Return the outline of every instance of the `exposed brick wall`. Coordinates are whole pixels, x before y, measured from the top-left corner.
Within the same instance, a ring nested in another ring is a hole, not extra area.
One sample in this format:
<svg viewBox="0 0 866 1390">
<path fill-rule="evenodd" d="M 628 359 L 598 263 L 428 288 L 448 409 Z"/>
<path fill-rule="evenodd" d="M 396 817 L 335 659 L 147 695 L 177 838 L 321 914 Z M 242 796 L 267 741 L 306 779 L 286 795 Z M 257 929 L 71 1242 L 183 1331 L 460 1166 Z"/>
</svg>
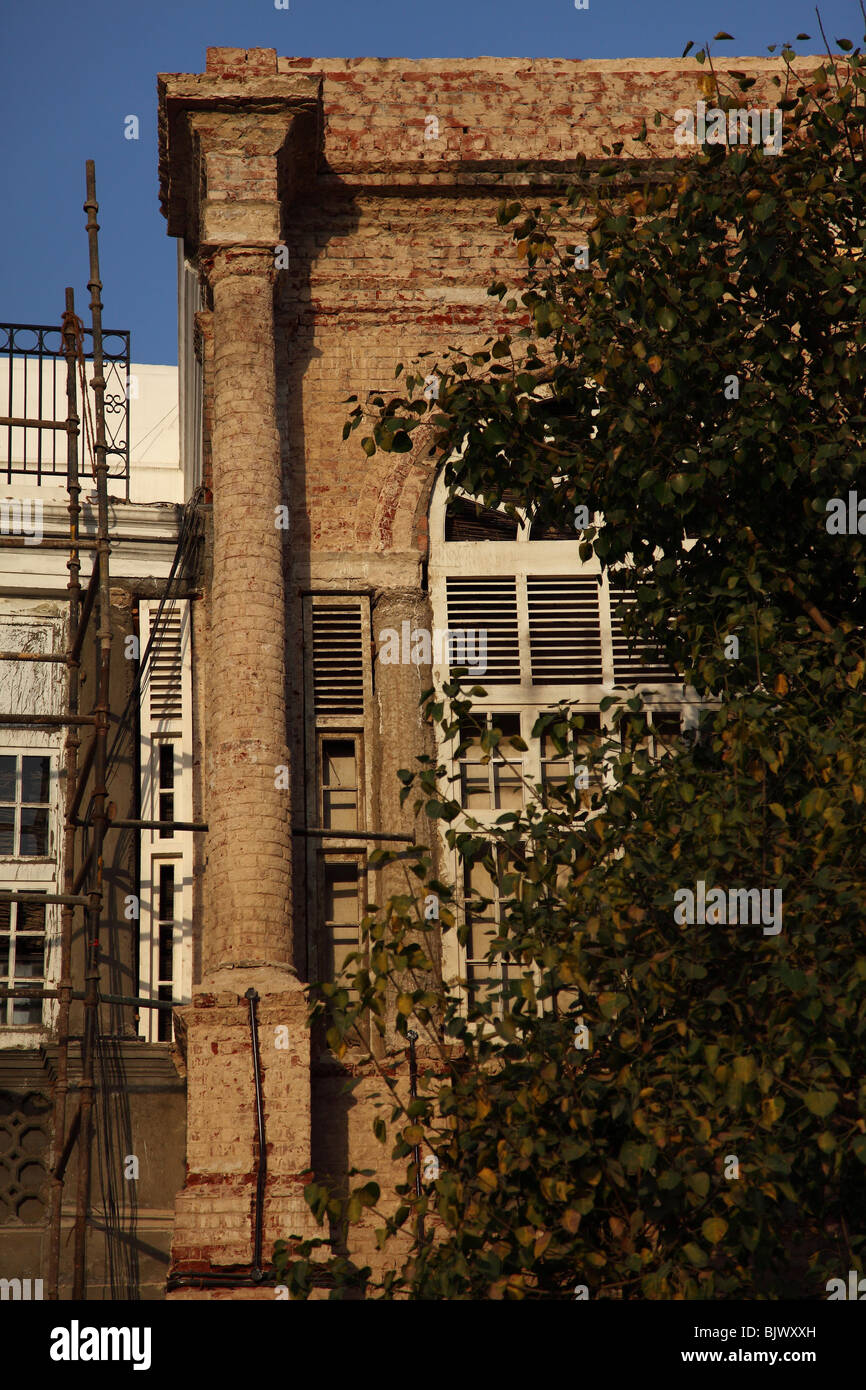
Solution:
<svg viewBox="0 0 866 1390">
<path fill-rule="evenodd" d="M 384 182 L 421 184 L 446 170 L 467 185 L 478 184 L 482 175 L 509 161 L 528 162 L 553 170 L 579 154 L 603 159 L 602 145 L 638 134 L 643 118 L 650 125 L 657 109 L 670 121 L 676 108 L 694 106 L 701 70 L 692 59 L 532 59 L 483 57 L 475 59 L 315 59 L 281 56 L 276 63 L 278 74 L 305 73 L 323 78 L 324 144 L 321 169 L 339 177 L 380 175 Z M 725 56 L 715 62 L 720 76 L 735 68 L 758 78 L 743 105 L 774 105 L 779 93 L 771 77 L 785 74 L 781 59 Z M 659 133 L 658 147 L 666 155 L 688 155 L 688 147 L 676 146 Z M 439 140 L 425 140 L 425 116 L 439 118 Z M 822 58 L 798 58 L 797 68 L 805 73 L 818 66 Z"/>
</svg>

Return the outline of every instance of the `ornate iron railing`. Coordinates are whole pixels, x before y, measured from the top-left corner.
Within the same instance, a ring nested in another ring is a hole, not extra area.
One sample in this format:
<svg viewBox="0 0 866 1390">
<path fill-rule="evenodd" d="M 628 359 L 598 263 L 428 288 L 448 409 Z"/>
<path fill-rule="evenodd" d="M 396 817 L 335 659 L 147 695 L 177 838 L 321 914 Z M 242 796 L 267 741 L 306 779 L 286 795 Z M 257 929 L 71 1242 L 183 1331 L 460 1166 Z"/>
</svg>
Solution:
<svg viewBox="0 0 866 1390">
<path fill-rule="evenodd" d="M 0 323 L 0 474 L 9 485 L 15 475 L 39 485 L 66 478 L 66 367 L 61 328 L 52 326 Z M 117 330 L 103 330 L 103 350 L 105 386 L 105 420 L 109 477 L 124 481 L 126 500 L 129 500 L 130 462 L 130 332 Z M 85 364 L 92 362 L 92 330 L 83 328 Z M 88 381 L 93 370 L 85 368 Z"/>
</svg>

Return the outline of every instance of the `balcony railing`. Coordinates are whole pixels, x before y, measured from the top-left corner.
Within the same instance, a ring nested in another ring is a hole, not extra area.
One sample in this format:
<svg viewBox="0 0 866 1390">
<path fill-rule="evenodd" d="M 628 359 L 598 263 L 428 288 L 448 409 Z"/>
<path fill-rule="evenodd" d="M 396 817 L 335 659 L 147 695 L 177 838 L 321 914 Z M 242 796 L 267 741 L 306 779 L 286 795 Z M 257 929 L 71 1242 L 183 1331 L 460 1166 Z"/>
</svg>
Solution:
<svg viewBox="0 0 866 1390">
<path fill-rule="evenodd" d="M 38 486 L 66 481 L 67 463 L 65 422 L 67 417 L 67 373 L 61 329 L 53 326 L 0 323 L 0 475 L 10 486 L 14 476 Z M 130 332 L 103 329 L 103 353 L 105 385 L 105 421 L 109 477 L 123 481 L 127 501 L 130 481 Z M 93 373 L 92 331 L 83 329 L 85 372 L 88 384 Z M 82 481 L 87 477 L 86 460 L 81 456 Z M 80 398 L 77 413 L 82 414 Z"/>
</svg>

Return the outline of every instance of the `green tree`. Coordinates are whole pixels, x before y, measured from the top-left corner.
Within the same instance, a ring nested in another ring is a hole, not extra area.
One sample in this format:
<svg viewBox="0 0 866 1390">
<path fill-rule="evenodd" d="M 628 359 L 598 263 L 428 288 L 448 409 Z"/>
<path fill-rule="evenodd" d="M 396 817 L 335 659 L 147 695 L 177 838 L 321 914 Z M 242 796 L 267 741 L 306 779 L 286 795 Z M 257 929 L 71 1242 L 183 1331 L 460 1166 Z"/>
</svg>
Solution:
<svg viewBox="0 0 866 1390">
<path fill-rule="evenodd" d="M 337 1297 L 358 1286 L 370 1297 L 459 1298 L 613 1296 L 626 1298 L 821 1297 L 827 1279 L 863 1265 L 866 1145 L 866 961 L 863 944 L 866 729 L 864 614 L 866 499 L 858 514 L 856 488 L 864 460 L 866 66 L 847 40 L 836 41 L 844 54 L 801 81 L 782 49 L 783 150 L 707 144 L 689 160 L 656 158 L 624 176 L 617 145 L 596 177 L 581 169 L 570 187 L 544 208 L 509 202 L 498 212 L 525 264 L 518 292 L 492 285 L 514 329 L 479 348 L 404 372 L 404 394 L 353 408 L 346 434 L 373 418 L 365 452 L 408 450 L 422 427 L 452 486 L 498 506 L 516 497 L 538 518 L 568 525 L 600 515 L 604 522 L 583 527 L 581 549 L 638 598 L 626 621 L 633 636 L 653 639 L 703 703 L 698 736 L 651 762 L 640 741 L 647 723 L 639 695 L 611 696 L 618 738 L 599 742 L 590 761 L 611 766 L 617 783 L 587 809 L 569 785 L 481 828 L 452 798 L 446 752 L 459 749 L 475 691 L 459 680 L 426 695 L 426 715 L 438 725 L 444 760 L 401 773 L 404 793 L 467 863 L 483 861 L 509 898 L 490 957 L 511 966 L 503 988 L 469 1002 L 434 981 L 439 932 L 467 933 L 424 851 L 379 856 L 406 860 L 408 892 L 365 920 L 366 945 L 342 980 L 316 992 L 336 1052 L 362 1023 L 393 1039 L 415 1028 L 428 1048 L 415 1102 L 392 1096 L 391 1124 L 376 1131 L 407 1164 L 407 1180 L 381 1214 L 380 1244 L 397 1252 L 383 1281 L 316 1241 L 281 1245 L 276 1259 L 295 1296 L 304 1296 L 326 1266 Z M 782 895 L 781 930 L 681 921 L 679 889 L 757 888 Z M 366 1182 L 345 1202 L 314 1182 L 307 1193 L 314 1212 L 344 1231 L 381 1197 L 376 1182 Z M 564 752 L 580 731 L 581 717 L 566 706 L 538 720 Z M 730 92 L 709 71 L 706 91 L 723 111 L 738 106 L 753 80 L 737 74 Z M 416 1196 L 416 1144 L 437 1154 L 440 1175 Z M 486 755 L 496 757 L 502 733 L 485 734 Z M 430 371 L 439 377 L 438 400 L 423 395 Z M 424 918 L 429 893 L 440 902 L 439 921 Z"/>
</svg>

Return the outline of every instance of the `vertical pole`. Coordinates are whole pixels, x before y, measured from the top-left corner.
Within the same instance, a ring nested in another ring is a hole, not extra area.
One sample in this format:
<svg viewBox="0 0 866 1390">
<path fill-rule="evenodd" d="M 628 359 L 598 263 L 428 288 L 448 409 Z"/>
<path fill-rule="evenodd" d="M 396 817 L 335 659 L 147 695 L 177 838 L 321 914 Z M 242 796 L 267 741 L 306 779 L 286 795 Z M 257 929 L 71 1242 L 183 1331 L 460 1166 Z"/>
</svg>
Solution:
<svg viewBox="0 0 866 1390">
<path fill-rule="evenodd" d="M 409 1067 L 410 1099 L 414 1101 L 417 1097 L 417 1061 L 415 1047 L 418 1036 L 417 1031 L 409 1030 L 407 1035 L 409 1040 Z M 415 1194 L 418 1198 L 422 1195 L 421 1168 L 421 1152 L 420 1145 L 416 1144 L 413 1148 L 413 1159 L 415 1166 Z"/>
<path fill-rule="evenodd" d="M 256 1003 L 259 996 L 252 986 L 245 995 L 249 1003 L 249 1012 L 252 1060 L 255 1088 L 257 1124 L 258 1157 L 254 1234 L 254 1248 L 251 1278 L 255 1281 L 262 1279 L 262 1241 L 264 1206 L 267 1172 L 267 1153 L 265 1135 L 263 1099 L 258 1040 L 258 1027 L 256 1015 Z"/>
<path fill-rule="evenodd" d="M 83 1299 L 85 1291 L 86 1224 L 89 1204 L 93 1118 L 93 1060 L 98 1022 L 99 938 L 104 869 L 104 843 L 107 821 L 106 779 L 111 637 L 109 567 L 107 463 L 104 404 L 105 382 L 103 371 L 101 283 L 99 276 L 98 231 L 94 161 L 86 161 L 87 198 L 83 209 L 88 213 L 87 226 L 89 250 L 94 373 L 91 384 L 94 394 L 95 416 L 95 452 L 97 503 L 97 547 L 99 620 L 98 637 L 99 664 L 97 685 L 94 769 L 92 800 L 93 850 L 96 873 L 87 920 L 84 1020 L 81 1083 L 81 1132 L 74 1248 L 73 1299 Z"/>
<path fill-rule="evenodd" d="M 410 1098 L 413 1102 L 417 1097 L 417 1066 L 416 1043 L 418 1039 L 418 1033 L 411 1028 L 407 1034 L 409 1042 L 409 1070 Z M 420 1198 L 423 1193 L 421 1169 L 421 1148 L 419 1143 L 413 1146 L 413 1160 L 415 1167 L 415 1176 L 414 1185 L 416 1198 Z M 424 1236 L 424 1214 L 418 1214 L 416 1219 L 418 1236 L 423 1240 Z"/>
<path fill-rule="evenodd" d="M 68 713 L 74 716 L 79 713 L 79 662 L 75 654 L 80 617 L 81 592 L 80 577 L 80 553 L 77 546 L 80 509 L 79 459 L 78 454 L 79 426 L 76 377 L 77 357 L 77 332 L 72 288 L 67 288 L 63 328 L 64 352 L 67 370 L 67 481 L 70 546 L 68 593 L 69 601 L 67 644 L 66 704 Z M 54 1144 L 58 1156 L 64 1146 L 68 1090 L 69 1017 L 72 987 L 71 970 L 71 946 L 74 906 L 67 903 L 62 907 L 58 1024 L 58 1055 L 54 1102 Z M 69 724 L 65 744 L 66 808 L 63 845 L 63 893 L 72 895 L 75 876 L 75 829 L 70 813 L 76 793 L 80 739 L 77 725 Z M 63 1187 L 63 1178 L 62 1174 L 53 1177 L 49 1207 L 48 1299 L 58 1300 Z"/>
</svg>

